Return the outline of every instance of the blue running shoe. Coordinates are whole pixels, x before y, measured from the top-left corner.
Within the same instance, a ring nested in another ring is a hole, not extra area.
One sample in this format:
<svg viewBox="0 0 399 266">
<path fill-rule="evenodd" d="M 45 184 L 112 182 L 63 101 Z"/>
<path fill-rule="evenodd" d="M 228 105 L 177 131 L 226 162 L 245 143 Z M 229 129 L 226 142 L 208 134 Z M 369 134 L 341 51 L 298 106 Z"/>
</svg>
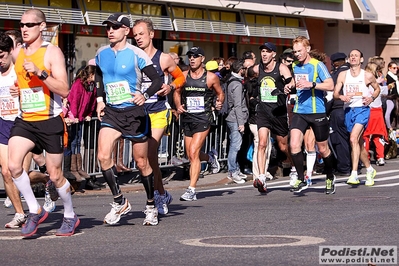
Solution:
<svg viewBox="0 0 399 266">
<path fill-rule="evenodd" d="M 37 230 L 39 224 L 40 224 L 48 217 L 48 213 L 42 208 L 40 208 L 39 211 L 39 213 L 35 214 L 30 212 L 25 223 L 22 227 L 21 234 L 21 235 L 25 237 L 29 237 L 35 234 Z"/>
<path fill-rule="evenodd" d="M 79 226 L 80 222 L 79 218 L 75 215 L 74 218 L 68 218 L 64 217 L 63 220 L 63 222 L 60 228 L 56 232 L 56 236 L 70 236 L 74 234 L 76 228 Z"/>
</svg>

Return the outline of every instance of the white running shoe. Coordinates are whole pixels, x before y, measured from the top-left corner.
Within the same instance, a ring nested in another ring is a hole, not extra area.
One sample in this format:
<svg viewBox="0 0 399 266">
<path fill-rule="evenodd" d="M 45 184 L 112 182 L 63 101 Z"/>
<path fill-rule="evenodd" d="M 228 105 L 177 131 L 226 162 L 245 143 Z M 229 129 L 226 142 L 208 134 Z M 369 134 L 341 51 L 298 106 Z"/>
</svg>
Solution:
<svg viewBox="0 0 399 266">
<path fill-rule="evenodd" d="M 213 149 L 207 153 L 212 158 L 212 162 L 209 163 L 210 169 L 209 173 L 210 172 L 214 174 L 218 173 L 220 170 L 220 165 L 218 161 L 218 152 L 214 149 Z"/>
<path fill-rule="evenodd" d="M 52 200 L 50 195 L 48 191 L 46 189 L 45 194 L 45 198 L 44 196 L 45 201 L 43 205 L 44 210 L 45 210 L 49 213 L 53 212 L 55 209 L 56 205 L 55 201 Z"/>
<path fill-rule="evenodd" d="M 109 204 L 112 206 L 112 207 L 110 212 L 106 215 L 104 219 L 104 223 L 106 223 L 110 225 L 113 225 L 120 221 L 121 216 L 127 214 L 131 209 L 131 205 L 127 199 L 125 197 L 125 204 L 122 205 L 115 202 Z"/>
<path fill-rule="evenodd" d="M 4 205 L 5 208 L 11 208 L 13 205 L 9 197 L 7 197 L 4 201 L 3 205 Z"/>
<path fill-rule="evenodd" d="M 290 179 L 290 183 L 289 183 L 291 187 L 294 187 L 296 183 L 296 182 L 298 179 L 298 175 L 296 171 L 291 171 L 289 175 Z"/>
<path fill-rule="evenodd" d="M 194 191 L 189 188 L 188 187 L 186 191 L 180 198 L 180 200 L 183 201 L 193 201 L 197 200 L 196 194 L 195 191 Z"/>
<path fill-rule="evenodd" d="M 26 219 L 26 215 L 24 214 L 19 213 L 15 213 L 14 217 L 13 218 L 9 223 L 5 224 L 5 228 L 18 228 L 22 226 L 25 223 Z"/>
<path fill-rule="evenodd" d="M 146 205 L 146 209 L 144 212 L 146 216 L 146 217 L 144 220 L 143 225 L 157 225 L 158 223 L 158 212 L 157 208 L 153 205 Z"/>
</svg>

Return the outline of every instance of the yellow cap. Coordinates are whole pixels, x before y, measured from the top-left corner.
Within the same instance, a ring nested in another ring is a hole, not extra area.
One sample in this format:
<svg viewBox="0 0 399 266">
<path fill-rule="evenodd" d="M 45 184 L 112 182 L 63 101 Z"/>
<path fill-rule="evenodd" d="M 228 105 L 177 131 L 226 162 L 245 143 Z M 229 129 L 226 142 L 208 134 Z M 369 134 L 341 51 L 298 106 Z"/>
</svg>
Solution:
<svg viewBox="0 0 399 266">
<path fill-rule="evenodd" d="M 218 69 L 218 65 L 217 61 L 213 60 L 209 61 L 208 61 L 205 66 L 206 70 L 209 71 L 217 70 Z"/>
</svg>

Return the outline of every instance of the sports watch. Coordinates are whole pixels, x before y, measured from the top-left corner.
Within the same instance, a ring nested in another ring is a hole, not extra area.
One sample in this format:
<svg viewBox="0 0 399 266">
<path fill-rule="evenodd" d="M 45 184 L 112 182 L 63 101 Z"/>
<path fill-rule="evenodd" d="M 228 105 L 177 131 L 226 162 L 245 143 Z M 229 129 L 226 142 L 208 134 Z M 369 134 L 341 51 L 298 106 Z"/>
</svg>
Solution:
<svg viewBox="0 0 399 266">
<path fill-rule="evenodd" d="M 40 80 L 46 80 L 48 78 L 48 74 L 44 69 L 41 73 L 41 75 L 39 77 Z"/>
</svg>

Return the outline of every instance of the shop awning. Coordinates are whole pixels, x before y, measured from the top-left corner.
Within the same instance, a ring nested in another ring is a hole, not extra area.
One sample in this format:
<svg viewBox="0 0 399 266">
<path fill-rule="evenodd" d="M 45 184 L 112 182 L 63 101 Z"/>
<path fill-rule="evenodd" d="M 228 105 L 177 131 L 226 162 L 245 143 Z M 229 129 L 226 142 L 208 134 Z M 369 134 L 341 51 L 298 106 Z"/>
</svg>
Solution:
<svg viewBox="0 0 399 266">
<path fill-rule="evenodd" d="M 354 1 L 356 5 L 359 9 L 360 13 L 360 17 L 357 17 L 355 14 L 355 19 L 365 20 L 369 20 L 373 21 L 374 20 L 378 20 L 378 14 L 375 9 L 370 0 L 354 0 Z"/>
<path fill-rule="evenodd" d="M 207 33 L 218 34 L 236 35 L 243 36 L 247 36 L 248 33 L 244 24 L 242 23 L 227 22 L 217 21 L 203 20 L 189 19 L 177 18 L 173 20 L 173 24 L 176 31 L 185 32 Z"/>
<path fill-rule="evenodd" d="M 71 24 L 84 25 L 85 23 L 81 9 L 65 9 L 59 8 L 37 7 L 45 14 L 47 23 L 48 22 L 60 24 Z M 33 6 L 23 5 L 12 5 L 8 4 L 0 3 L 0 19 L 13 20 L 20 20 L 22 16 L 25 11 L 33 8 Z"/>
<path fill-rule="evenodd" d="M 151 19 L 156 30 L 166 30 L 168 31 L 173 30 L 172 22 L 170 18 L 169 17 L 159 16 L 144 16 L 146 15 L 141 16 L 130 14 L 129 13 L 131 23 L 131 27 L 133 26 L 133 22 L 138 19 L 147 18 Z M 88 25 L 102 26 L 102 22 L 106 20 L 111 13 L 108 13 L 96 11 L 87 11 L 84 16 Z"/>
</svg>

